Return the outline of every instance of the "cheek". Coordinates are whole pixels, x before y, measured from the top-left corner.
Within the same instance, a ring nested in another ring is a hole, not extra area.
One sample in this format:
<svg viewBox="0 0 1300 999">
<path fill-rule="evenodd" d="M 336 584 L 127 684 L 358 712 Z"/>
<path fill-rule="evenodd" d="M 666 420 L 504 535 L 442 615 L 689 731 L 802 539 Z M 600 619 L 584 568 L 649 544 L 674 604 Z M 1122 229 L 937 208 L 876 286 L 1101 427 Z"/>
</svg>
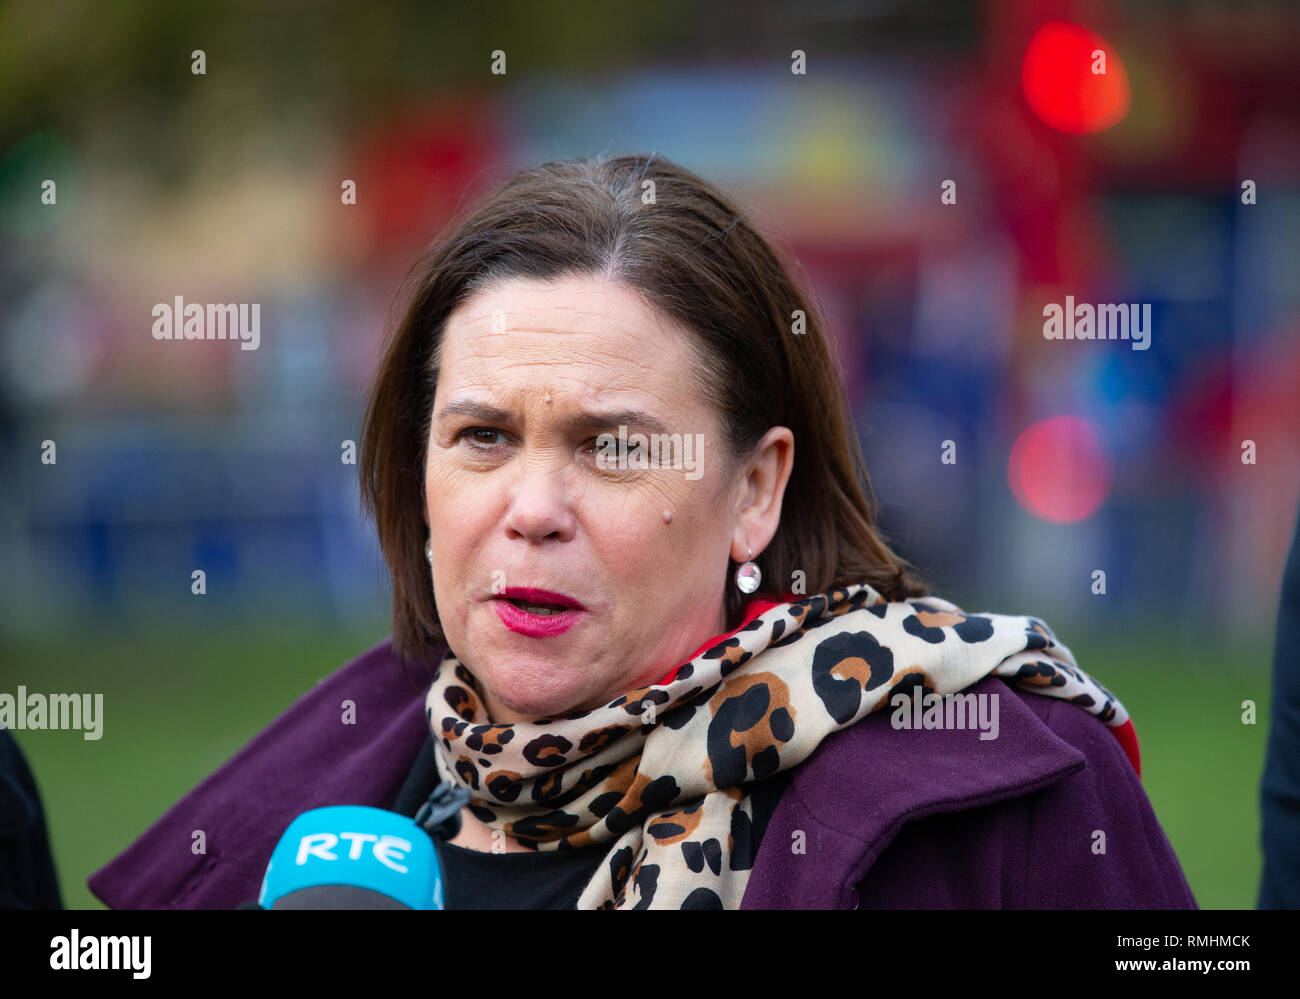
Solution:
<svg viewBox="0 0 1300 999">
<path fill-rule="evenodd" d="M 450 461 L 443 458 L 431 458 L 425 466 L 425 491 L 426 503 L 433 508 L 439 508 L 454 500 L 465 491 L 466 483 L 458 481 L 465 476 L 458 476 Z"/>
<path fill-rule="evenodd" d="M 597 549 L 603 562 L 612 568 L 606 577 L 624 593 L 636 592 L 651 603 L 673 603 L 673 594 L 690 585 L 694 567 L 717 543 L 718 514 L 716 509 L 702 505 L 698 495 L 681 488 L 676 490 L 656 489 L 616 502 L 589 504 L 585 515 L 588 531 L 598 538 Z M 671 521 L 664 522 L 664 510 L 671 512 Z"/>
<path fill-rule="evenodd" d="M 454 453 L 438 452 L 429 456 L 424 472 L 424 491 L 426 506 L 431 517 L 436 515 L 445 523 L 468 510 L 479 510 L 493 500 L 497 488 L 494 484 L 495 477 L 466 469 Z"/>
<path fill-rule="evenodd" d="M 468 569 L 467 554 L 472 552 L 483 536 L 492 515 L 490 503 L 481 488 L 476 489 L 472 479 L 448 473 L 436 465 L 430 465 L 426 472 L 425 510 L 428 520 L 437 586 L 449 583 Z"/>
</svg>

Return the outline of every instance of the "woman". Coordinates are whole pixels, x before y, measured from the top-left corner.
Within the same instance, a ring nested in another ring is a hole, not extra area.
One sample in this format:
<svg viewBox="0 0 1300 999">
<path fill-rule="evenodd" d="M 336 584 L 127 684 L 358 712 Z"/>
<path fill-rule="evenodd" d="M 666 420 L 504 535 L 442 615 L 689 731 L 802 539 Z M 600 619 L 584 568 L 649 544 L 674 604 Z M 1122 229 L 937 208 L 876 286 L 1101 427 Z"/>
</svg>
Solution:
<svg viewBox="0 0 1300 999">
<path fill-rule="evenodd" d="M 866 474 L 821 320 L 766 242 L 724 194 L 659 156 L 548 163 L 517 175 L 466 215 L 416 267 L 410 301 L 386 348 L 367 409 L 361 487 L 393 579 L 393 638 L 303 701 L 90 883 L 111 904 L 211 905 L 252 897 L 252 878 L 292 810 L 345 801 L 378 804 L 413 815 L 430 792 L 459 787 L 468 797 L 455 835 L 440 845 L 449 905 L 605 908 L 787 906 L 1195 906 L 1189 888 L 1138 782 L 1136 744 L 1123 705 L 1082 671 L 1044 623 L 1028 616 L 968 615 L 928 591 L 877 532 Z M 338 765 L 321 768 L 327 702 L 394 671 L 398 659 L 434 670 L 419 688 L 424 724 L 404 722 L 412 699 L 385 695 L 359 763 L 338 746 Z M 206 819 L 241 860 L 162 868 L 146 856 L 167 834 Z M 279 811 L 242 807 L 235 819 L 216 808 L 238 788 L 240 801 L 275 799 Z M 255 774 L 276 760 L 275 792 L 248 793 Z"/>
</svg>

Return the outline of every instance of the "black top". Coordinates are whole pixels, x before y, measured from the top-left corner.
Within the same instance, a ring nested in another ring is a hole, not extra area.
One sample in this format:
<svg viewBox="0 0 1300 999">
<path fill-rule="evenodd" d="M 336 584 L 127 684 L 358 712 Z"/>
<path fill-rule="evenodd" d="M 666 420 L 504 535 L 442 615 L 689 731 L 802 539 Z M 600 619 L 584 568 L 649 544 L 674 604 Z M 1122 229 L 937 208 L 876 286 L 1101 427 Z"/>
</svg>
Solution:
<svg viewBox="0 0 1300 999">
<path fill-rule="evenodd" d="M 488 853 L 450 844 L 434 837 L 443 874 L 445 909 L 574 909 L 584 887 L 589 882 L 609 847 L 605 843 L 573 850 Z M 390 810 L 412 817 L 439 783 L 434 762 L 434 741 L 431 733 L 416 759 Z M 752 795 L 755 852 L 789 778 L 789 770 L 741 787 Z"/>
<path fill-rule="evenodd" d="M 62 902 L 48 837 L 44 812 L 35 779 L 16 740 L 7 729 L 0 728 L 0 909 L 63 909 Z"/>
</svg>

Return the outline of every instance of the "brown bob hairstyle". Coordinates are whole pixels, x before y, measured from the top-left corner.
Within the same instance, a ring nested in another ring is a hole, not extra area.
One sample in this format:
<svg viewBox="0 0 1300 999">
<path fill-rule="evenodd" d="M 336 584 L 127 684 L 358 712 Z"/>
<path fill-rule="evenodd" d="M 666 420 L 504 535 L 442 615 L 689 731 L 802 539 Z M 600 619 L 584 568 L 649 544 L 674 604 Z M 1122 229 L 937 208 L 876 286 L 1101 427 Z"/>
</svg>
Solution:
<svg viewBox="0 0 1300 999">
<path fill-rule="evenodd" d="M 412 267 L 400 319 L 390 333 L 367 402 L 359 466 L 363 508 L 375 519 L 379 542 L 391 574 L 393 646 L 402 658 L 434 665 L 433 653 L 444 643 L 424 550 L 425 457 L 438 372 L 439 342 L 449 314 L 475 292 L 501 279 L 600 274 L 631 289 L 695 337 L 698 379 L 711 395 L 722 427 L 724 455 L 735 471 L 768 429 L 779 424 L 792 430 L 796 450 L 778 528 L 768 548 L 755 556 L 767 588 L 793 590 L 798 570 L 807 594 L 865 581 L 891 601 L 926 594 L 929 589 L 889 547 L 876 525 L 875 499 L 821 318 L 766 241 L 726 195 L 688 170 L 653 154 L 549 162 L 519 172 L 485 198 L 462 213 Z M 726 586 L 728 628 L 740 621 L 742 596 L 734 585 Z M 804 332 L 796 332 L 797 312 L 804 317 Z"/>
</svg>

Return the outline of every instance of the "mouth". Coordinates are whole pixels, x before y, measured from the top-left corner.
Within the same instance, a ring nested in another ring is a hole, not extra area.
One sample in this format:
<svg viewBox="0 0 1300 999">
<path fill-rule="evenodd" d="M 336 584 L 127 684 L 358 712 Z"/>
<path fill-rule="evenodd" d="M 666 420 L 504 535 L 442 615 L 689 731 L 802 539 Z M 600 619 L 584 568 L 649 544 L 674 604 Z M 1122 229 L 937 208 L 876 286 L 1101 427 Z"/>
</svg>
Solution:
<svg viewBox="0 0 1300 999">
<path fill-rule="evenodd" d="M 503 624 L 512 631 L 531 637 L 539 638 L 556 636 L 568 630 L 585 614 L 585 608 L 577 601 L 565 595 L 549 591 L 524 588 L 511 588 L 492 598 L 491 602 Z"/>
<path fill-rule="evenodd" d="M 504 598 L 511 604 L 528 613 L 540 616 L 550 616 L 572 608 L 558 604 L 540 604 L 528 602 L 514 598 Z"/>
<path fill-rule="evenodd" d="M 545 616 L 573 609 L 582 610 L 583 606 L 580 602 L 562 593 L 531 588 L 507 588 L 499 597 L 530 613 Z"/>
</svg>

